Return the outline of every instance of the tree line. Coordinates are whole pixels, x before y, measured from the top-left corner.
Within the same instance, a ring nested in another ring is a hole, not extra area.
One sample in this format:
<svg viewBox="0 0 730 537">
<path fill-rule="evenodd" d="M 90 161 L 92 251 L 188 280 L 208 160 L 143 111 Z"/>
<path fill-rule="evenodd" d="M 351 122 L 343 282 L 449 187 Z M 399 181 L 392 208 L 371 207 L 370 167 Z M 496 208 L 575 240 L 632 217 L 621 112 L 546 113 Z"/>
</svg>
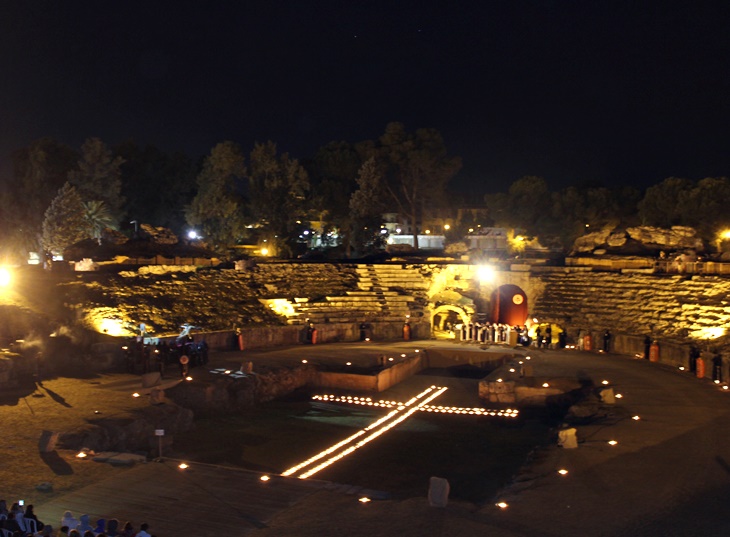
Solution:
<svg viewBox="0 0 730 537">
<path fill-rule="evenodd" d="M 543 177 L 527 176 L 514 181 L 505 193 L 486 194 L 485 202 L 492 225 L 519 229 L 529 236 L 538 237 L 542 245 L 569 250 L 577 236 L 609 227 L 650 226 L 665 228 L 676 226 L 688 226 L 696 229 L 700 237 L 708 244 L 714 243 L 721 231 L 730 228 L 730 215 L 726 208 L 730 206 L 730 180 L 724 177 L 693 180 L 671 177 L 642 191 L 634 187 L 609 188 L 601 185 L 589 184 L 567 187 L 558 191 L 551 191 Z"/>
<path fill-rule="evenodd" d="M 89 138 L 78 151 L 47 137 L 12 155 L 13 173 L 0 179 L 0 245 L 6 255 L 23 261 L 29 251 L 59 252 L 82 239 L 101 240 L 104 229 L 130 229 L 132 221 L 170 228 L 179 235 L 190 225 L 200 231 L 208 247 L 224 255 L 236 244 L 265 241 L 281 257 L 296 256 L 306 246 L 301 238 L 314 220 L 322 223 L 322 244 L 342 244 L 342 256 L 361 255 L 382 245 L 380 230 L 383 212 L 398 213 L 417 232 L 429 213 L 460 204 L 487 209 L 480 224 L 514 228 L 539 238 L 544 245 L 568 249 L 577 235 L 609 225 L 693 226 L 709 241 L 719 228 L 730 225 L 723 209 L 730 200 L 730 182 L 725 178 L 708 178 L 697 181 L 670 178 L 643 191 L 630 187 L 614 188 L 588 184 L 552 191 L 542 177 L 524 177 L 514 181 L 506 192 L 490 193 L 484 199 L 463 201 L 456 195 L 447 195 L 449 182 L 461 168 L 461 158 L 449 154 L 440 132 L 430 128 L 408 131 L 402 123 L 389 123 L 379 138 L 356 143 L 341 141 L 326 143 L 311 157 L 301 161 L 279 151 L 275 142 L 256 143 L 247 153 L 234 141 L 219 142 L 204 158 L 194 159 L 182 153 L 167 153 L 153 146 L 141 147 L 130 140 L 112 148 L 97 138 Z M 455 222 L 446 238 L 458 241 L 474 221 Z"/>
<path fill-rule="evenodd" d="M 383 211 L 398 212 L 417 226 L 429 205 L 441 199 L 447 184 L 460 168 L 460 158 L 449 155 L 439 131 L 431 128 L 408 132 L 401 123 L 389 123 L 380 138 L 357 143 L 331 142 L 303 162 L 279 151 L 275 142 L 258 143 L 246 154 L 236 142 L 227 141 L 217 144 L 204 159 L 195 160 L 181 153 L 166 153 L 154 147 L 141 147 L 129 141 L 112 148 L 97 138 L 87 139 L 80 152 L 47 137 L 13 154 L 13 176 L 0 179 L 5 184 L 0 195 L 0 221 L 3 251 L 23 260 L 29 251 L 59 252 L 83 239 L 101 239 L 103 229 L 128 228 L 131 221 L 167 227 L 179 234 L 187 227 L 197 227 L 208 247 L 224 255 L 235 244 L 264 240 L 280 257 L 297 255 L 305 245 L 301 238 L 313 220 L 324 223 L 323 241 L 336 236 L 346 249 L 362 253 L 377 246 Z"/>
</svg>

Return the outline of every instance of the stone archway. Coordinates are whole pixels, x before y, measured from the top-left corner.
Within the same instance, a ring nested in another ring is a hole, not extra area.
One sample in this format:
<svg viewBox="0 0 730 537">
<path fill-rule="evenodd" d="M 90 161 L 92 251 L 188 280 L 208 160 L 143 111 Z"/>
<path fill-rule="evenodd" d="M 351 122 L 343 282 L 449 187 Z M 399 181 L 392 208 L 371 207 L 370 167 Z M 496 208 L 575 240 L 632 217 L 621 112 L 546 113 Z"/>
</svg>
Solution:
<svg viewBox="0 0 730 537">
<path fill-rule="evenodd" d="M 506 324 L 512 326 L 523 326 L 528 317 L 528 302 L 526 294 L 519 286 L 511 284 L 507 284 L 499 287 L 493 292 L 491 296 L 492 314 L 491 318 L 493 322 Z"/>
<path fill-rule="evenodd" d="M 456 334 L 455 324 L 462 324 L 466 325 L 469 323 L 470 315 L 464 308 L 449 304 L 443 304 L 434 308 L 431 315 L 432 323 L 432 334 L 436 336 L 454 338 Z"/>
</svg>

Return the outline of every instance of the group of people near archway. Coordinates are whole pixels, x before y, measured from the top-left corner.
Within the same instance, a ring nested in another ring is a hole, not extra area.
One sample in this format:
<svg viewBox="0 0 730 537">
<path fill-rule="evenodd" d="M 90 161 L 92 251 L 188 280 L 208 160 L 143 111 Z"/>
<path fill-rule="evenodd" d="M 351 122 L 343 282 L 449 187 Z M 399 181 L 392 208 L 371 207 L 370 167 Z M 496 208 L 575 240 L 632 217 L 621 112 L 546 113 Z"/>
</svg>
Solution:
<svg viewBox="0 0 730 537">
<path fill-rule="evenodd" d="M 478 343 L 489 344 L 509 343 L 514 340 L 518 344 L 529 345 L 529 339 L 526 328 L 521 326 L 511 326 L 505 323 L 497 323 L 475 321 L 456 325 L 456 329 L 460 332 L 460 337 L 461 341 L 470 341 Z M 510 334 L 516 333 L 516 338 Z"/>
</svg>

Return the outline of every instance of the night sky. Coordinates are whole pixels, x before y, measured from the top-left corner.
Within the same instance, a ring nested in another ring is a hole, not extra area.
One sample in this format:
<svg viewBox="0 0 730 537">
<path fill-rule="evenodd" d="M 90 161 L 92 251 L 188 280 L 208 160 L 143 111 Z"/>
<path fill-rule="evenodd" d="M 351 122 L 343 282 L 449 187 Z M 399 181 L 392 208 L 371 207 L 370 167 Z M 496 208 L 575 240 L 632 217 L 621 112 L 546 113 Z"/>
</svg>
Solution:
<svg viewBox="0 0 730 537">
<path fill-rule="evenodd" d="M 0 6 L 0 173 L 9 173 L 8 154 L 46 135 L 78 148 L 85 138 L 96 135 L 112 146 L 127 139 L 202 156 L 220 141 L 235 140 L 248 152 L 255 141 L 274 140 L 280 148 L 303 160 L 331 140 L 358 141 L 377 138 L 389 121 L 402 121 L 408 130 L 431 126 L 441 131 L 452 154 L 463 156 L 464 166 L 453 184 L 478 193 L 504 189 L 521 175 L 543 175 L 553 189 L 588 181 L 611 185 L 647 186 L 673 175 L 692 179 L 730 175 L 730 6 L 727 2 L 565 1 L 347 1 L 133 1 L 115 2 L 4 0 Z"/>
</svg>

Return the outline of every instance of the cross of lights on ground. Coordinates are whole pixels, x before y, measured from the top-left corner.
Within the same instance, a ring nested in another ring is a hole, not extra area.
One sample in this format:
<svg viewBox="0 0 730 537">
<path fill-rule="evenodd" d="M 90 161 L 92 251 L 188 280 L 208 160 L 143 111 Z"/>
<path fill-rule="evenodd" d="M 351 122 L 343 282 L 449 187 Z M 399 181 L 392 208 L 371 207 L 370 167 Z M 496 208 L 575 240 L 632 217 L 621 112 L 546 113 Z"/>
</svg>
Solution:
<svg viewBox="0 0 730 537">
<path fill-rule="evenodd" d="M 431 386 L 404 403 L 383 400 L 375 401 L 368 397 L 363 398 L 351 396 L 319 395 L 314 396 L 312 400 L 352 404 L 393 409 L 387 414 L 361 430 L 312 457 L 284 471 L 281 475 L 290 476 L 302 471 L 297 477 L 304 480 L 349 455 L 410 417 L 416 412 L 420 411 L 440 413 L 463 414 L 512 418 L 517 417 L 518 411 L 513 409 L 493 410 L 478 408 L 469 408 L 434 406 L 428 404 L 446 391 L 446 387 Z"/>
</svg>

